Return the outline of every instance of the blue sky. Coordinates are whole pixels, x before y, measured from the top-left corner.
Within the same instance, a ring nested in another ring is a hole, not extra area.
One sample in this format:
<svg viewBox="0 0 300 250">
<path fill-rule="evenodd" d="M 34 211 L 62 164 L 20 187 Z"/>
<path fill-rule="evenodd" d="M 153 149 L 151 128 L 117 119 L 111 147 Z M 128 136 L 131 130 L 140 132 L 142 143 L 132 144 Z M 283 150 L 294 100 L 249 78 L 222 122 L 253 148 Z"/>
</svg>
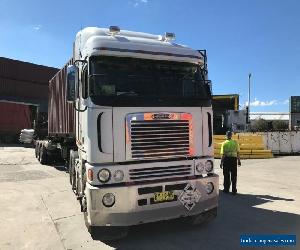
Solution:
<svg viewBox="0 0 300 250">
<path fill-rule="evenodd" d="M 196 49 L 207 49 L 208 57 L 209 76 L 213 83 L 214 94 L 239 93 L 241 105 L 247 101 L 248 85 L 248 73 L 252 72 L 252 106 L 251 111 L 289 111 L 288 100 L 291 95 L 300 95 L 300 13 L 300 2 L 296 0 L 199 0 L 113 0 L 57 1 L 25 0 L 21 1 L 11 0 L 0 0 L 0 56 L 12 58 L 49 66 L 60 67 L 71 57 L 73 40 L 77 31 L 82 27 L 90 26 L 107 27 L 111 25 L 118 25 L 124 29 L 160 34 L 168 31 L 176 33 L 176 41 Z"/>
</svg>

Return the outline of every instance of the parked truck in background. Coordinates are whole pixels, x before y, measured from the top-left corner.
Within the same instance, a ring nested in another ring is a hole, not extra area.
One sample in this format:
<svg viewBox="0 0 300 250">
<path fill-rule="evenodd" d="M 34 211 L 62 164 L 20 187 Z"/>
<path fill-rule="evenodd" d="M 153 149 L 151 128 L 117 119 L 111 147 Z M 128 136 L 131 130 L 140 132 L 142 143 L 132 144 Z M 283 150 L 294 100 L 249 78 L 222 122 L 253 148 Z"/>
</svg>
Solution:
<svg viewBox="0 0 300 250">
<path fill-rule="evenodd" d="M 207 78 L 206 54 L 204 50 L 197 51 L 173 42 L 174 34 L 156 35 L 122 30 L 112 25 L 109 29 L 92 27 L 86 28 L 78 32 L 74 43 L 72 59 L 50 80 L 49 89 L 48 137 L 36 142 L 36 156 L 43 165 L 62 157 L 65 161 L 69 171 L 71 185 L 81 205 L 88 229 L 92 234 L 98 227 L 110 229 L 182 217 L 187 217 L 191 223 L 196 224 L 213 218 L 217 215 L 218 197 L 218 176 L 214 172 L 211 95 L 211 83 Z"/>
</svg>

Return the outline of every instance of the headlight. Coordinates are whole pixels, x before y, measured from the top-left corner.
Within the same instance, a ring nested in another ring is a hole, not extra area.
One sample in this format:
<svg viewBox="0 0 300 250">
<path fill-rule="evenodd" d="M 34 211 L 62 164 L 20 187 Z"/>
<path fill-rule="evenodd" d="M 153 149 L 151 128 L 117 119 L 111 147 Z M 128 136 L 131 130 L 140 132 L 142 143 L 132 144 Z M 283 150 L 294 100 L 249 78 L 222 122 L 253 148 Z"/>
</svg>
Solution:
<svg viewBox="0 0 300 250">
<path fill-rule="evenodd" d="M 111 174 L 109 170 L 107 169 L 103 169 L 101 170 L 100 170 L 98 174 L 98 178 L 100 182 L 105 183 L 109 181 L 111 176 Z"/>
<path fill-rule="evenodd" d="M 123 180 L 124 176 L 124 172 L 121 170 L 116 170 L 113 175 L 114 180 L 117 182 L 121 182 Z"/>
<path fill-rule="evenodd" d="M 212 182 L 208 182 L 205 187 L 207 194 L 209 194 L 213 192 L 214 188 L 214 186 Z"/>
<path fill-rule="evenodd" d="M 196 169 L 198 173 L 202 174 L 204 170 L 204 164 L 201 162 L 200 162 L 196 164 Z"/>
<path fill-rule="evenodd" d="M 115 196 L 111 193 L 107 193 L 103 196 L 102 201 L 103 205 L 107 207 L 112 207 L 115 203 Z"/>
<path fill-rule="evenodd" d="M 208 160 L 205 164 L 205 169 L 207 172 L 211 172 L 213 169 L 213 162 L 210 160 Z"/>
</svg>

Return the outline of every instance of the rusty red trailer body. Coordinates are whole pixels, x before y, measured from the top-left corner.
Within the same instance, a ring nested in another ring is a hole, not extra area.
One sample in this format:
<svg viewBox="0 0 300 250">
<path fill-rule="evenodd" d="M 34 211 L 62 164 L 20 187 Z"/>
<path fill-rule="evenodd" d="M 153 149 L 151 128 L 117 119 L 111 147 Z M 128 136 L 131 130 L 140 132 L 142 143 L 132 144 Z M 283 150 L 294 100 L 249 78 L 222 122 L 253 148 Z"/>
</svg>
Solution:
<svg viewBox="0 0 300 250">
<path fill-rule="evenodd" d="M 13 103 L 7 102 L 0 102 L 0 133 L 3 134 L 8 134 L 17 135 L 20 133 L 21 129 L 28 128 L 26 129 L 32 128 L 31 117 L 31 111 L 29 106 L 27 105 Z"/>
<path fill-rule="evenodd" d="M 71 137 L 75 135 L 75 111 L 72 103 L 67 103 L 66 98 L 66 82 L 67 66 L 73 63 L 73 58 L 49 81 L 49 90 L 48 113 L 48 135 L 51 137 Z"/>
</svg>

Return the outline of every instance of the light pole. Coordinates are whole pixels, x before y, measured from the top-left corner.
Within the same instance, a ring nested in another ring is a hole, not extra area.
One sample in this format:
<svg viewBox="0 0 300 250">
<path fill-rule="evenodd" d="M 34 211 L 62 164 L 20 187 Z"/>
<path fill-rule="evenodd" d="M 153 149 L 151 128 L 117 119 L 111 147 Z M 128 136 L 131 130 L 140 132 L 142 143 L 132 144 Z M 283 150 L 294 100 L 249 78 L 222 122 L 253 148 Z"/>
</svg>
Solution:
<svg viewBox="0 0 300 250">
<path fill-rule="evenodd" d="M 249 73 L 248 78 L 248 122 L 250 125 L 250 100 L 251 86 L 251 75 L 252 77 L 251 73 Z"/>
</svg>

